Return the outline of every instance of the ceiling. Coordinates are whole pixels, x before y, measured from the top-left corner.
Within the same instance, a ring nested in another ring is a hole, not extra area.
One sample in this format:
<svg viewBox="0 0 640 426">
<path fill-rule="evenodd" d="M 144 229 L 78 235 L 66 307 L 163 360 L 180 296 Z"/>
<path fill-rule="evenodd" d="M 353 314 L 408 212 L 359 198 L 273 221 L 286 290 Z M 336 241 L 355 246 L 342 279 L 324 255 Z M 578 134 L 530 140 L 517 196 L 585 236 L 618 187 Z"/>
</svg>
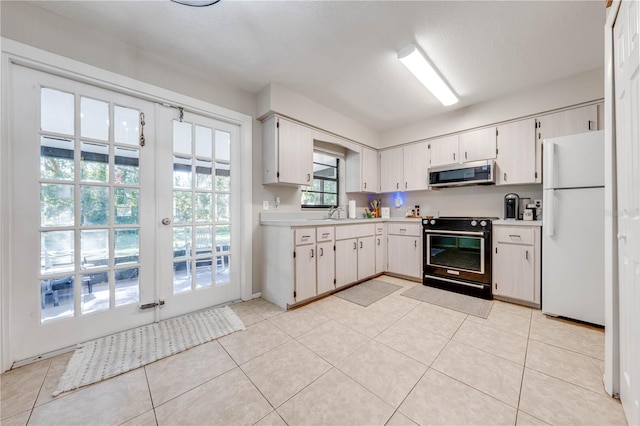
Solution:
<svg viewBox="0 0 640 426">
<path fill-rule="evenodd" d="M 119 38 L 130 44 L 207 73 L 213 78 L 253 93 L 274 82 L 377 130 L 387 130 L 465 106 L 481 102 L 603 66 L 603 29 L 605 18 L 604 1 L 359 1 L 222 1 L 210 7 L 198 8 L 184 6 L 165 0 L 149 1 L 37 1 L 33 4 Z M 397 51 L 409 43 L 417 44 L 445 77 L 461 100 L 456 106 L 444 107 L 397 61 Z"/>
</svg>

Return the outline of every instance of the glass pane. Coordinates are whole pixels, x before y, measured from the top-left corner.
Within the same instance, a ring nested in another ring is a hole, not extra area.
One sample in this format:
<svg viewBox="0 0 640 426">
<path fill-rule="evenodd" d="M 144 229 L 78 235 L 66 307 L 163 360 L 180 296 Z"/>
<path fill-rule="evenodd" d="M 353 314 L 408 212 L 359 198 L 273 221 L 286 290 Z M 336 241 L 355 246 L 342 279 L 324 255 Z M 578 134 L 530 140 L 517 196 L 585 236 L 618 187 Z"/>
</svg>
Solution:
<svg viewBox="0 0 640 426">
<path fill-rule="evenodd" d="M 73 271 L 75 268 L 74 243 L 74 231 L 53 231 L 49 232 L 41 232 L 41 275 Z"/>
<path fill-rule="evenodd" d="M 464 269 L 474 271 L 481 271 L 482 265 L 481 238 L 472 237 L 448 237 L 430 236 L 430 246 L 429 263 L 435 265 L 454 268 Z"/>
<path fill-rule="evenodd" d="M 328 205 L 334 206 L 338 205 L 337 196 L 336 194 L 324 194 L 324 196 L 323 205 L 327 206 Z"/>
<path fill-rule="evenodd" d="M 216 162 L 215 167 L 216 165 L 216 191 L 227 192 L 231 191 L 230 184 L 230 164 L 226 163 L 222 163 Z"/>
<path fill-rule="evenodd" d="M 191 268 L 192 264 L 191 260 L 182 260 L 184 261 L 174 262 L 174 294 L 191 291 Z"/>
<path fill-rule="evenodd" d="M 314 163 L 313 166 L 314 177 L 323 177 L 333 179 L 337 179 L 337 168 L 323 165 Z"/>
<path fill-rule="evenodd" d="M 98 229 L 96 230 L 81 230 L 81 265 L 82 269 L 88 269 L 109 266 L 109 229 Z"/>
<path fill-rule="evenodd" d="M 319 179 L 314 179 L 312 183 L 312 187 L 310 189 L 317 192 L 321 192 L 322 190 L 322 183 L 323 181 Z"/>
<path fill-rule="evenodd" d="M 50 184 L 40 184 L 40 190 L 41 226 L 45 227 L 56 226 L 74 226 L 74 185 Z"/>
<path fill-rule="evenodd" d="M 216 286 L 226 285 L 230 283 L 230 255 L 223 255 L 216 258 L 217 263 L 216 270 Z"/>
<path fill-rule="evenodd" d="M 74 95 L 47 88 L 41 88 L 41 130 L 43 131 L 74 135 L 75 131 L 74 112 Z"/>
<path fill-rule="evenodd" d="M 192 153 L 191 147 L 192 137 L 192 124 L 185 122 L 180 122 L 174 119 L 173 124 L 173 148 L 176 153 L 188 154 Z"/>
<path fill-rule="evenodd" d="M 192 221 L 192 193 L 184 191 L 174 191 L 173 201 L 174 215 L 174 223 L 186 223 Z"/>
<path fill-rule="evenodd" d="M 81 97 L 81 115 L 81 136 L 83 137 L 104 140 L 109 140 L 109 104 L 105 102 L 83 97 Z"/>
<path fill-rule="evenodd" d="M 110 303 L 110 294 L 108 282 L 108 272 L 99 272 L 101 273 L 89 274 L 85 274 L 81 276 L 81 281 L 82 285 L 81 290 L 82 295 L 81 300 L 81 313 L 84 314 L 109 309 Z"/>
<path fill-rule="evenodd" d="M 215 132 L 215 158 L 219 160 L 225 160 L 229 162 L 231 161 L 230 154 L 230 146 L 231 136 L 229 132 L 217 130 Z"/>
<path fill-rule="evenodd" d="M 218 225 L 215 227 L 215 231 L 216 251 L 222 251 L 226 252 L 230 250 L 230 225 Z"/>
<path fill-rule="evenodd" d="M 139 131 L 140 113 L 138 110 L 124 107 L 116 106 L 114 108 L 114 138 L 115 142 L 137 146 L 139 143 L 140 129 Z"/>
<path fill-rule="evenodd" d="M 115 188 L 115 224 L 119 225 L 126 224 L 139 224 L 139 190 L 130 188 Z"/>
<path fill-rule="evenodd" d="M 139 149 L 128 149 L 115 147 L 114 170 L 115 184 L 132 185 L 139 185 Z"/>
<path fill-rule="evenodd" d="M 173 166 L 174 188 L 188 189 L 192 188 L 192 160 L 189 158 L 177 157 L 176 155 L 173 160 L 174 164 Z"/>
<path fill-rule="evenodd" d="M 230 194 L 216 194 L 216 222 L 226 222 L 230 221 Z"/>
<path fill-rule="evenodd" d="M 195 127 L 196 147 L 196 155 L 200 157 L 204 157 L 211 158 L 212 156 L 213 146 L 212 129 L 196 125 Z"/>
<path fill-rule="evenodd" d="M 61 277 L 42 280 L 40 281 L 41 289 L 41 322 L 44 323 L 58 319 L 74 317 L 74 276 Z"/>
<path fill-rule="evenodd" d="M 196 242 L 195 240 L 196 247 L 196 255 L 211 254 L 213 249 L 213 239 L 212 226 L 196 226 Z"/>
<path fill-rule="evenodd" d="M 115 307 L 139 302 L 139 267 L 119 270 L 115 270 Z"/>
<path fill-rule="evenodd" d="M 302 204 L 307 205 L 322 205 L 321 198 L 321 194 L 317 192 L 309 192 L 303 191 L 302 194 Z"/>
<path fill-rule="evenodd" d="M 195 218 L 196 222 L 212 222 L 212 193 L 196 193 L 196 205 Z"/>
<path fill-rule="evenodd" d="M 115 264 L 138 263 L 140 251 L 139 244 L 139 229 L 116 229 L 114 232 L 114 238 L 115 242 L 114 247 Z"/>
<path fill-rule="evenodd" d="M 109 212 L 108 208 L 109 200 L 109 187 L 93 186 L 81 186 L 81 225 L 86 226 L 105 225 L 109 225 Z"/>
<path fill-rule="evenodd" d="M 324 181 L 324 192 L 337 193 L 337 182 L 335 181 Z"/>
<path fill-rule="evenodd" d="M 81 160 L 82 180 L 88 182 L 107 182 L 109 174 L 109 150 L 108 146 L 82 142 L 81 145 Z"/>
<path fill-rule="evenodd" d="M 183 227 L 173 227 L 173 242 L 174 258 L 187 256 L 191 256 L 192 227 L 187 226 Z"/>
<path fill-rule="evenodd" d="M 212 161 L 196 160 L 196 171 L 197 189 L 212 190 Z"/>
<path fill-rule="evenodd" d="M 196 289 L 203 288 L 207 288 L 212 287 L 212 258 L 208 257 L 210 258 L 198 259 L 195 261 L 196 265 Z"/>
<path fill-rule="evenodd" d="M 43 136 L 41 139 L 40 166 L 40 175 L 42 179 L 74 180 L 74 142 L 70 140 Z"/>
<path fill-rule="evenodd" d="M 324 154 L 315 152 L 313 154 L 313 162 L 315 163 L 319 163 L 326 166 L 330 166 L 337 167 L 337 158 L 334 156 Z M 315 167 L 316 166 L 314 163 L 314 171 L 316 170 Z"/>
</svg>

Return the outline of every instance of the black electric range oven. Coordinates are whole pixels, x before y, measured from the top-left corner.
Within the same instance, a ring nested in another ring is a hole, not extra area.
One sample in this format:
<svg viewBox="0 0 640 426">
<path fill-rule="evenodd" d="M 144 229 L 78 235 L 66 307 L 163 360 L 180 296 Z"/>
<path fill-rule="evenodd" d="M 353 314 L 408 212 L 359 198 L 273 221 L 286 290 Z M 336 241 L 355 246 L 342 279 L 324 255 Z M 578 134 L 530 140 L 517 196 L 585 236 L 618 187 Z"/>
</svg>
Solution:
<svg viewBox="0 0 640 426">
<path fill-rule="evenodd" d="M 491 260 L 492 246 L 491 231 L 493 218 L 459 217 L 443 217 L 431 219 L 423 219 L 424 236 L 423 241 L 423 284 L 430 286 L 487 299 L 492 299 L 491 270 Z"/>
</svg>

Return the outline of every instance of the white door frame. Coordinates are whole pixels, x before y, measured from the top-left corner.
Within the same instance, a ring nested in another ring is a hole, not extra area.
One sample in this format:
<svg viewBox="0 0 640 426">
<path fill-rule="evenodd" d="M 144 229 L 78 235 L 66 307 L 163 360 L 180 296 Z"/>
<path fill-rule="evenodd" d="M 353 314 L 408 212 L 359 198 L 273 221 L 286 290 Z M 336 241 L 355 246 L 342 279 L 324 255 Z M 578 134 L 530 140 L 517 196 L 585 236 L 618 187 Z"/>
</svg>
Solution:
<svg viewBox="0 0 640 426">
<path fill-rule="evenodd" d="M 9 369 L 15 360 L 13 356 L 11 329 L 11 295 L 12 269 L 10 230 L 13 222 L 10 212 L 11 208 L 7 201 L 12 183 L 11 166 L 8 161 L 13 122 L 12 111 L 8 107 L 12 99 L 12 82 L 11 75 L 14 64 L 20 65 L 154 102 L 169 104 L 208 117 L 238 125 L 240 130 L 241 157 L 239 162 L 242 168 L 241 179 L 241 218 L 238 228 L 241 232 L 240 273 L 240 291 L 242 300 L 249 300 L 252 296 L 252 160 L 253 117 L 247 115 L 99 68 L 1 37 L 2 54 L 0 68 L 1 81 L 0 86 L 2 104 L 0 108 L 0 126 L 2 130 L 0 148 L 0 344 L 0 373 Z"/>
</svg>

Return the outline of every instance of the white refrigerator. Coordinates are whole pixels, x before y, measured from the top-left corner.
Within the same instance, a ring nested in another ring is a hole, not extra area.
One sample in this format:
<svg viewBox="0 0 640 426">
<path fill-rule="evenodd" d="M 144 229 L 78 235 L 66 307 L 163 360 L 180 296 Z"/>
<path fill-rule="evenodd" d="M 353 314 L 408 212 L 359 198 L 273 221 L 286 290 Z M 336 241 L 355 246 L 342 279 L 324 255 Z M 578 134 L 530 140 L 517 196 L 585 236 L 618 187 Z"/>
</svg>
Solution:
<svg viewBox="0 0 640 426">
<path fill-rule="evenodd" d="M 604 326 L 604 131 L 597 131 L 563 137 L 547 139 L 543 142 L 544 163 L 543 180 L 542 299 L 542 311 L 546 314 L 565 317 Z"/>
</svg>

